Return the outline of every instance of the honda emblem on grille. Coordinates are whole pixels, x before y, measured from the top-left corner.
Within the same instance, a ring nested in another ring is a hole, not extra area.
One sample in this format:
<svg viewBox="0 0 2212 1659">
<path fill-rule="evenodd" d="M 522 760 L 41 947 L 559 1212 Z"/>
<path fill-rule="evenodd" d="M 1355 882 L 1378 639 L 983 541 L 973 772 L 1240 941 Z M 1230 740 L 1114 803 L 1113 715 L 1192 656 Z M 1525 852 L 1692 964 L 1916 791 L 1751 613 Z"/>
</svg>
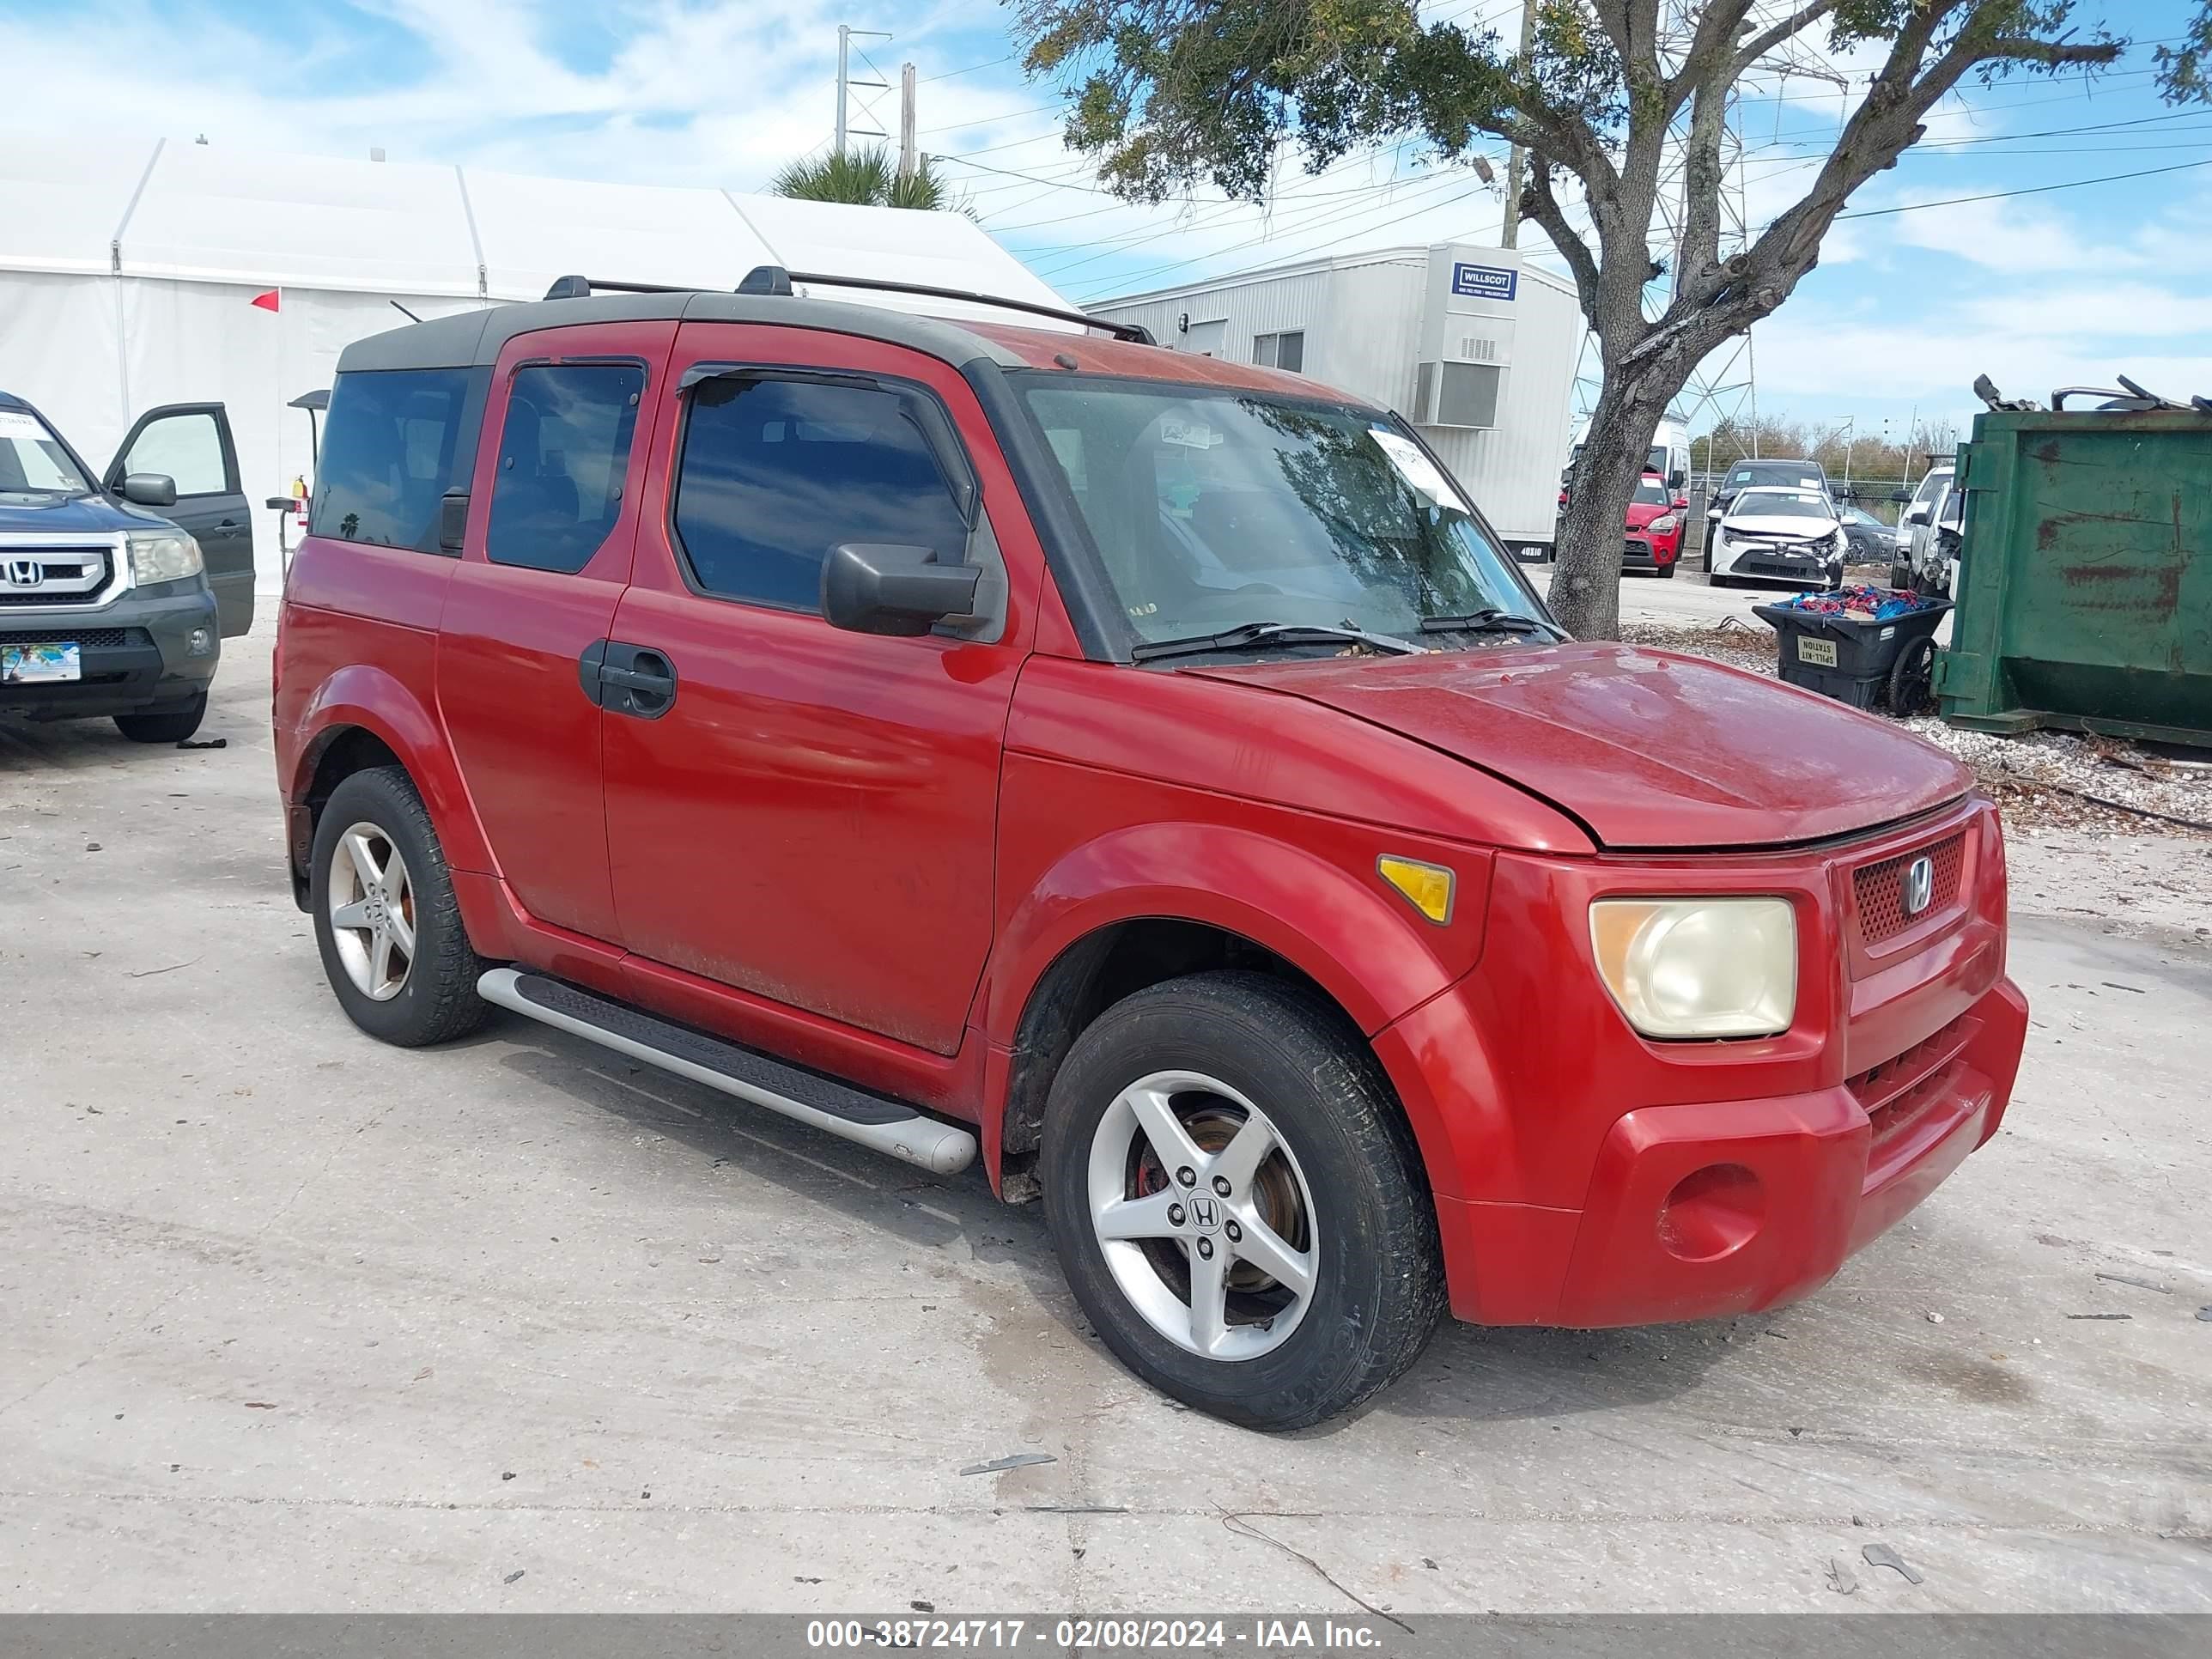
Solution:
<svg viewBox="0 0 2212 1659">
<path fill-rule="evenodd" d="M 1933 860 L 1929 855 L 1914 859 L 1905 871 L 1903 886 L 1902 902 L 1905 914 L 1909 916 L 1917 915 L 1928 908 L 1932 899 L 1933 885 Z"/>
<path fill-rule="evenodd" d="M 21 587 L 33 587 L 42 584 L 45 574 L 42 565 L 36 560 L 24 558 L 8 560 L 3 568 L 5 578 L 9 585 Z"/>
</svg>

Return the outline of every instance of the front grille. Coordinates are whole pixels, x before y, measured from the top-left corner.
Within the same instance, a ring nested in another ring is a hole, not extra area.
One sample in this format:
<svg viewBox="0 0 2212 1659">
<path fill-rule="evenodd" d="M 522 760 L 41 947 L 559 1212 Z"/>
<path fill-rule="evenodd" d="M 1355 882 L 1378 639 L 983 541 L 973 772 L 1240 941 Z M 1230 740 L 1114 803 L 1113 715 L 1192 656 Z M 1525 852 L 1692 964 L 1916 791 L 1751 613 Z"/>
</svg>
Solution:
<svg viewBox="0 0 2212 1659">
<path fill-rule="evenodd" d="M 143 628 L 109 628 L 87 629 L 73 628 L 65 623 L 40 630 L 14 629 L 0 630 L 0 645 L 75 643 L 86 647 L 143 647 L 153 644 L 151 635 Z"/>
<path fill-rule="evenodd" d="M 1891 1059 L 1846 1079 L 1846 1087 L 1869 1120 L 1872 1129 L 1869 1168 L 1881 1164 L 1885 1150 L 1911 1136 L 1917 1125 L 1955 1100 L 1960 1077 L 1966 1066 L 1964 1052 L 1979 1031 L 1979 1021 L 1963 1014 L 1928 1037 Z"/>
<path fill-rule="evenodd" d="M 110 573 L 109 553 L 97 547 L 36 547 L 13 544 L 0 545 L 0 609 L 88 605 L 107 586 Z M 39 568 L 40 580 L 32 584 L 17 584 L 8 568 L 27 561 Z"/>
<path fill-rule="evenodd" d="M 1883 944 L 1926 917 L 1947 909 L 1958 900 L 1962 871 L 1964 836 L 1962 832 L 1936 844 L 1858 868 L 1852 874 L 1862 941 L 1869 945 Z M 1904 908 L 1904 885 L 1906 869 L 1917 857 L 1929 856 L 1933 862 L 1931 894 L 1929 904 L 1917 914 L 1908 915 Z"/>
</svg>

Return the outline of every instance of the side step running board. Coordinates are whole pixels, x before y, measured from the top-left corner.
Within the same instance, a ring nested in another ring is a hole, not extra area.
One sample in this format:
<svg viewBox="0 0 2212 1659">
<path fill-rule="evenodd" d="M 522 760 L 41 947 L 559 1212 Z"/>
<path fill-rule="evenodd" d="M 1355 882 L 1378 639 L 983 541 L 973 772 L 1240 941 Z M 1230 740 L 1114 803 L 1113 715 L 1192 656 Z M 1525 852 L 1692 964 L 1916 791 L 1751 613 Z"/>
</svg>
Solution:
<svg viewBox="0 0 2212 1659">
<path fill-rule="evenodd" d="M 856 1089 L 540 975 L 501 967 L 483 974 L 477 988 L 485 1000 L 890 1156 L 943 1175 L 967 1168 L 978 1150 L 974 1133 L 922 1115 L 906 1103 Z"/>
</svg>

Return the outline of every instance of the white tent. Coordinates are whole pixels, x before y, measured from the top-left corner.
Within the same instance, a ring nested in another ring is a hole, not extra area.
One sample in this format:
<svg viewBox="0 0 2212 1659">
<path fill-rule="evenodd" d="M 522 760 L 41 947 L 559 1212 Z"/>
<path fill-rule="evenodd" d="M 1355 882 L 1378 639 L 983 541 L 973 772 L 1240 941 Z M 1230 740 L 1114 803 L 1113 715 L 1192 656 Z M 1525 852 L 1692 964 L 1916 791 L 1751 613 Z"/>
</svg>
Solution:
<svg viewBox="0 0 2212 1659">
<path fill-rule="evenodd" d="M 248 501 L 283 494 L 310 470 L 308 417 L 286 406 L 295 395 L 329 386 L 339 351 L 353 340 L 404 323 L 393 302 L 423 318 L 509 301 L 538 299 L 560 275 L 730 289 L 756 264 L 908 282 L 1056 306 L 1066 303 L 964 216 L 831 205 L 718 191 L 550 179 L 442 166 L 237 153 L 173 140 L 130 147 L 31 134 L 0 134 L 0 387 L 40 406 L 94 466 L 104 466 L 137 412 L 162 403 L 220 400 L 228 406 Z M 834 297 L 944 315 L 992 313 L 956 302 L 825 288 Z M 257 562 L 266 580 L 277 572 L 274 520 L 256 513 Z M 271 289 L 280 295 L 274 313 L 252 302 Z"/>
</svg>

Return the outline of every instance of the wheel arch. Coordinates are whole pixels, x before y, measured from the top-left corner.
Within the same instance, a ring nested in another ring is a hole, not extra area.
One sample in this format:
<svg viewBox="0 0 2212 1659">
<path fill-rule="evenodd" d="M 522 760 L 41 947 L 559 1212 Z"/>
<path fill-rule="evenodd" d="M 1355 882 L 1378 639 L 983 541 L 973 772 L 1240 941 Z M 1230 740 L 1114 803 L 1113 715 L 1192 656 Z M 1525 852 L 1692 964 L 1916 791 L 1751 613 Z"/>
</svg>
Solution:
<svg viewBox="0 0 2212 1659">
<path fill-rule="evenodd" d="M 448 866 L 455 871 L 497 872 L 441 726 L 403 683 L 380 668 L 354 664 L 337 672 L 323 685 L 304 714 L 289 776 L 284 779 L 289 850 L 295 896 L 303 896 L 307 863 L 321 807 L 343 778 L 370 767 L 395 764 L 405 771 L 428 813 Z"/>
<path fill-rule="evenodd" d="M 984 1016 L 991 1048 L 981 1135 L 987 1165 L 1008 1199 L 1034 1195 L 1030 1169 L 1053 1079 L 1082 1030 L 1115 1002 L 1155 982 L 1213 968 L 1249 967 L 1308 987 L 1342 1018 L 1348 1036 L 1374 1055 L 1425 1154 L 1439 1142 L 1407 1108 L 1407 1094 L 1370 1039 L 1394 1019 L 1457 981 L 1479 955 L 1488 888 L 1488 855 L 1460 858 L 1462 885 L 1453 928 L 1438 928 L 1339 866 L 1304 850 L 1243 833 L 1186 824 L 1145 826 L 1080 849 L 1054 867 L 1001 931 L 1000 963 L 990 976 Z M 1185 878 L 1194 861 L 1199 869 L 1237 872 L 1235 896 Z"/>
</svg>

